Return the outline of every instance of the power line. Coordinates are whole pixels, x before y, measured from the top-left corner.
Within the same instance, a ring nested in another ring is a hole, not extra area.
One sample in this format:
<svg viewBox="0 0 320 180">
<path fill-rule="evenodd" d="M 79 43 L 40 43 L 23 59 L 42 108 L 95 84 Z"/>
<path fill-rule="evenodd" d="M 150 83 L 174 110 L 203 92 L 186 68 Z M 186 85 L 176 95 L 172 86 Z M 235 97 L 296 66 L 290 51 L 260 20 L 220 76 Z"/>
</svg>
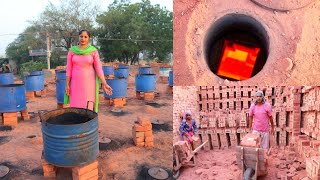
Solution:
<svg viewBox="0 0 320 180">
<path fill-rule="evenodd" d="M 155 39 L 120 39 L 108 38 L 104 38 L 94 37 L 94 38 L 99 40 L 99 39 L 103 40 L 118 41 L 128 41 L 143 42 L 147 42 L 149 41 L 154 42 L 152 41 L 159 42 L 164 42 L 162 41 L 169 42 L 174 40 L 170 40 L 162 39 L 163 40 Z M 33 35 L 33 33 L 21 33 L 19 34 L 0 34 L 0 36 L 6 36 L 21 35 Z M 77 36 L 70 36 L 74 38 L 79 37 Z"/>
</svg>

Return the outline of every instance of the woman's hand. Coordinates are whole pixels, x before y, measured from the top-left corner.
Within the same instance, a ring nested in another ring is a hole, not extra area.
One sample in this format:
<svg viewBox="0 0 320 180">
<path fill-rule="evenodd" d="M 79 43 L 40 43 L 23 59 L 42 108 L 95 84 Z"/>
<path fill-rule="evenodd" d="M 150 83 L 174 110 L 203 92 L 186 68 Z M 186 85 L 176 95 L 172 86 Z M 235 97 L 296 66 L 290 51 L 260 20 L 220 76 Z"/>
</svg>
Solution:
<svg viewBox="0 0 320 180">
<path fill-rule="evenodd" d="M 112 89 L 109 85 L 105 83 L 104 85 L 103 83 L 103 88 L 107 95 L 108 94 L 110 97 L 112 94 Z"/>
<path fill-rule="evenodd" d="M 70 86 L 68 85 L 66 85 L 65 91 L 68 96 L 70 96 Z"/>
</svg>

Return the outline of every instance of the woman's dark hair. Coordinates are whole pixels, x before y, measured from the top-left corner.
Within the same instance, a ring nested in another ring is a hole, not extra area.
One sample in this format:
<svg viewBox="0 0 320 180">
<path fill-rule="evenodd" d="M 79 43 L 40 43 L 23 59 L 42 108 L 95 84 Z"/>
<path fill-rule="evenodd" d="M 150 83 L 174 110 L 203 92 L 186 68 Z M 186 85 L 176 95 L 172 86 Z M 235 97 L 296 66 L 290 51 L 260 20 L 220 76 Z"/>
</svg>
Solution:
<svg viewBox="0 0 320 180">
<path fill-rule="evenodd" d="M 91 36 L 89 31 L 87 30 L 82 30 L 78 32 L 80 33 L 77 35 L 81 35 L 83 32 L 87 32 L 87 33 L 90 39 Z"/>
</svg>

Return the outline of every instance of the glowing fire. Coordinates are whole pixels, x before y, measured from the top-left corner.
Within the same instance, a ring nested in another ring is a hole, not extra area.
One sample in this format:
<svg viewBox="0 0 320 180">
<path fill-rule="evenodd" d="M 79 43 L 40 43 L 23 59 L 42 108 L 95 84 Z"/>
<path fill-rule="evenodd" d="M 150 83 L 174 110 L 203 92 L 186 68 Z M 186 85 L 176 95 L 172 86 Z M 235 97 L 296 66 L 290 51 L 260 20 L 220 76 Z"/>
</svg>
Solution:
<svg viewBox="0 0 320 180">
<path fill-rule="evenodd" d="M 244 80 L 250 78 L 260 49 L 261 48 L 249 47 L 242 45 L 226 40 L 225 39 L 223 51 L 223 55 L 218 69 L 217 74 L 218 75 L 237 80 Z"/>
</svg>

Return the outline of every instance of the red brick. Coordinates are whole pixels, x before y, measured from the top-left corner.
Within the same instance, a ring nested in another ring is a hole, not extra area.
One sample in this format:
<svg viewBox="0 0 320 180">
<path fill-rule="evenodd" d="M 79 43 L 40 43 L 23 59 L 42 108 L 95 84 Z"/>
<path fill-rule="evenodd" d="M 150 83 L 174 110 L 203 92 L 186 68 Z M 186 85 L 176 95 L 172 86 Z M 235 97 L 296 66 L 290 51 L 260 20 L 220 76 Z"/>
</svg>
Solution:
<svg viewBox="0 0 320 180">
<path fill-rule="evenodd" d="M 154 142 L 153 141 L 151 142 L 147 142 L 145 143 L 145 147 L 153 147 L 154 146 Z"/>
<path fill-rule="evenodd" d="M 137 119 L 139 124 L 143 126 L 151 125 L 151 123 L 149 119 L 149 118 L 142 116 L 138 116 Z"/>
<path fill-rule="evenodd" d="M 17 113 L 15 112 L 11 112 L 13 113 L 3 113 L 3 118 L 6 118 L 17 117 Z"/>
<path fill-rule="evenodd" d="M 153 100 L 155 96 L 154 92 L 145 92 L 144 95 L 144 100 Z"/>
<path fill-rule="evenodd" d="M 27 90 L 26 94 L 26 98 L 31 99 L 35 97 L 35 92 L 34 91 L 28 92 Z"/>
<path fill-rule="evenodd" d="M 94 177 L 98 176 L 98 170 L 97 168 L 89 172 L 82 175 L 78 175 L 73 173 L 72 172 L 73 180 L 87 180 Z"/>
<path fill-rule="evenodd" d="M 260 145 L 260 136 L 257 134 L 249 133 L 244 137 L 243 137 L 240 144 L 241 146 L 254 147 L 259 147 Z"/>
<path fill-rule="evenodd" d="M 41 90 L 41 97 L 46 97 L 46 89 L 42 89 L 44 90 Z"/>
<path fill-rule="evenodd" d="M 145 137 L 145 142 L 153 142 L 154 140 L 153 136 L 148 136 L 150 137 Z"/>
<path fill-rule="evenodd" d="M 55 178 L 56 176 L 56 168 L 55 166 L 50 164 L 44 160 L 42 160 L 42 165 L 43 169 L 44 177 L 49 178 Z"/>
<path fill-rule="evenodd" d="M 138 137 L 134 138 L 134 140 L 135 144 L 143 142 L 145 142 L 145 137 Z"/>
<path fill-rule="evenodd" d="M 96 170 L 98 169 L 98 161 L 95 161 L 87 165 L 79 166 L 81 167 L 76 167 L 72 168 L 72 173 L 78 176 L 81 176 Z"/>
<path fill-rule="evenodd" d="M 145 142 L 142 142 L 134 144 L 138 147 L 144 147 L 145 146 Z"/>
<path fill-rule="evenodd" d="M 152 131 L 145 131 L 145 135 L 146 137 L 150 137 L 153 136 Z"/>
<path fill-rule="evenodd" d="M 137 132 L 143 132 L 144 131 L 144 127 L 140 125 L 135 123 L 133 126 L 134 130 Z"/>
<path fill-rule="evenodd" d="M 144 131 L 151 131 L 152 129 L 152 124 L 151 124 L 144 126 Z"/>
<path fill-rule="evenodd" d="M 136 138 L 139 137 L 144 137 L 144 132 L 137 132 L 133 130 L 132 135 L 133 133 L 133 138 L 136 137 Z"/>
</svg>

